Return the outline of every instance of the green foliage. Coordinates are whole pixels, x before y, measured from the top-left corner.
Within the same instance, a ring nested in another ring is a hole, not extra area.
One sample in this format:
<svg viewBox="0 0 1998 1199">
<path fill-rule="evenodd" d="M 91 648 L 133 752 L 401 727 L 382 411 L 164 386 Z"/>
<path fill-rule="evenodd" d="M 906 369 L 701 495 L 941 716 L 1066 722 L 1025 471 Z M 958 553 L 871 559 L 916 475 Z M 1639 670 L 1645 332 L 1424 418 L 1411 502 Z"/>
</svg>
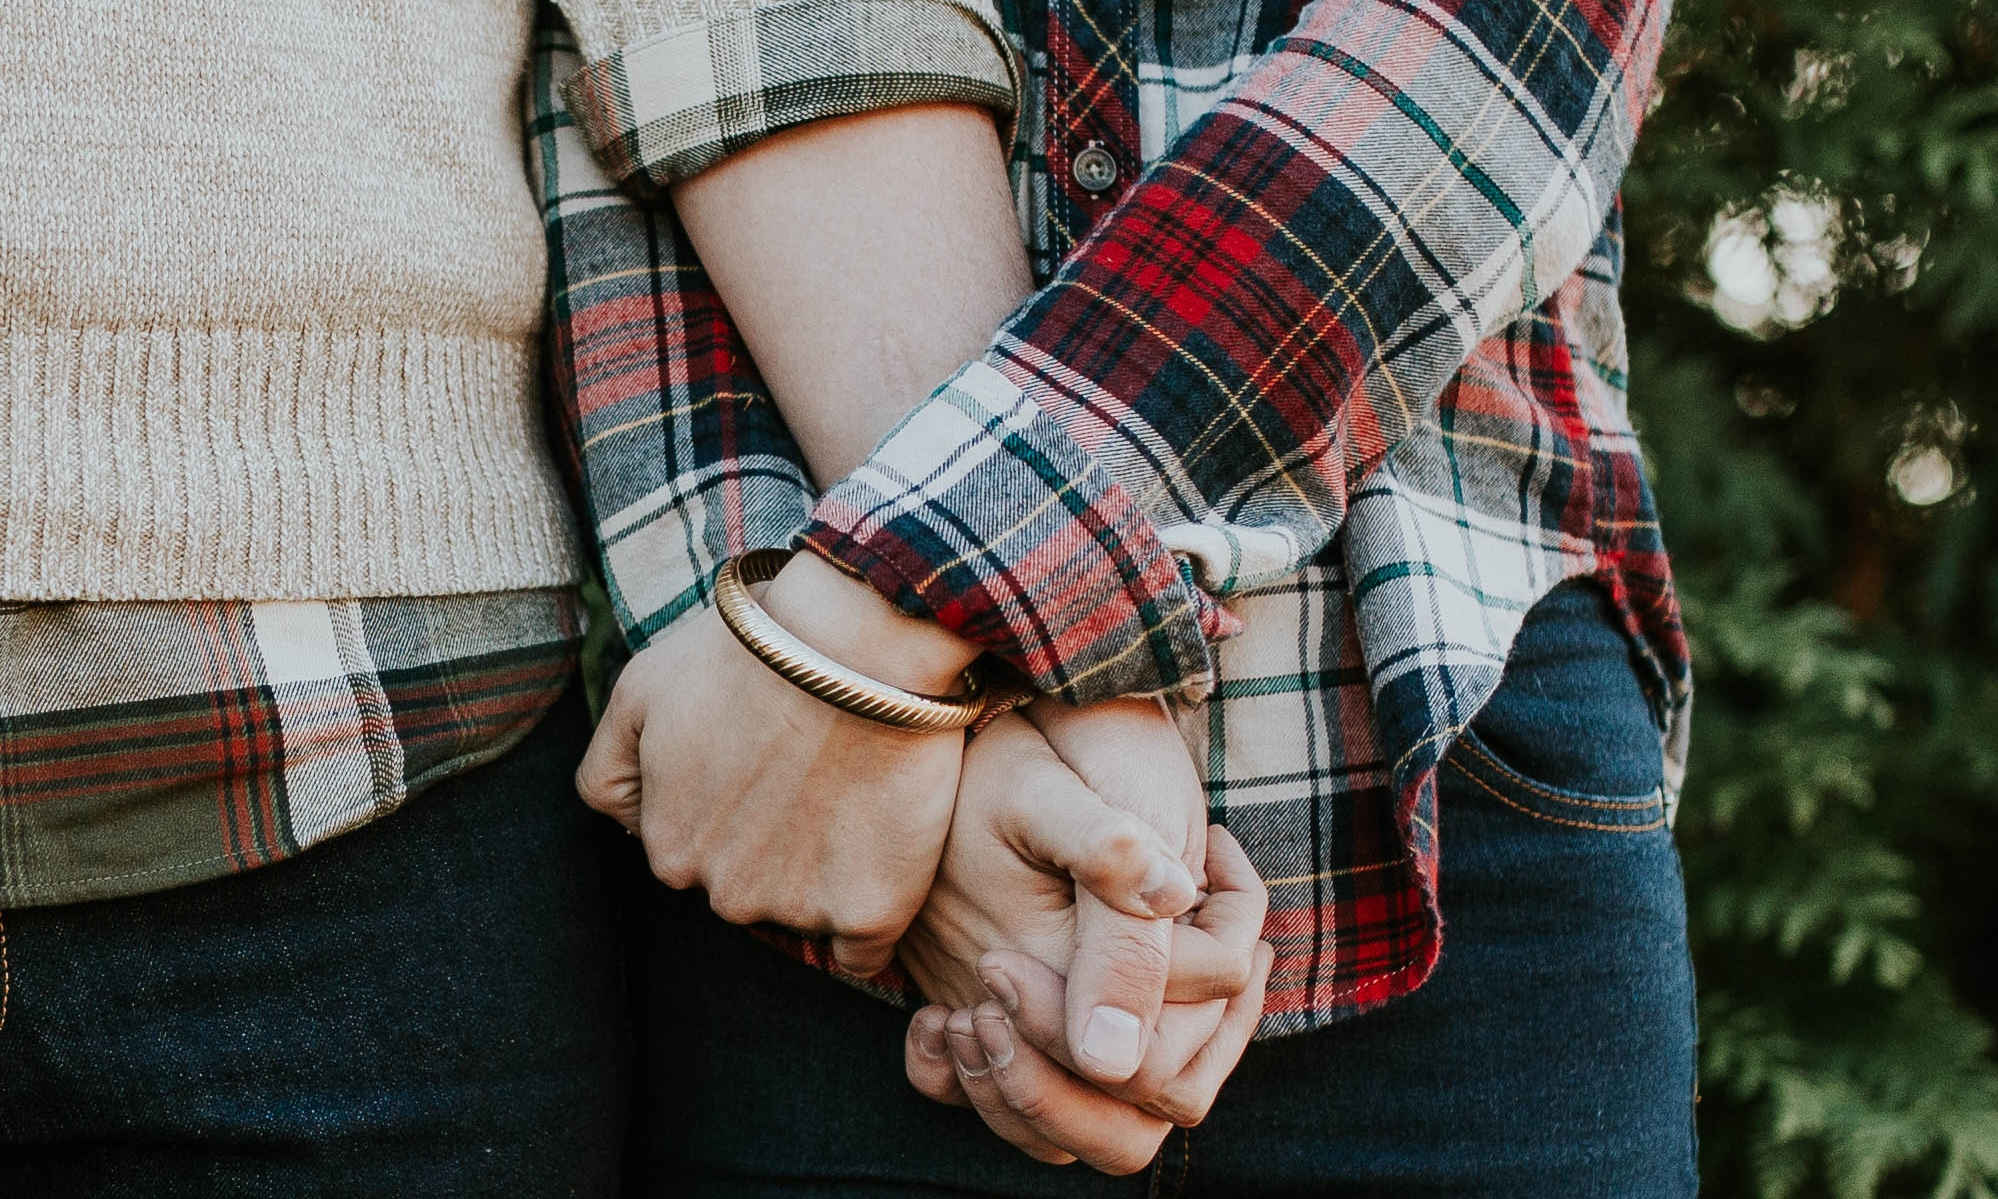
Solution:
<svg viewBox="0 0 1998 1199">
<path fill-rule="evenodd" d="M 1998 659 L 1998 484 L 1988 430 L 1998 391 L 1998 6 L 1978 0 L 1680 0 L 1655 105 L 1626 191 L 1633 396 L 1681 579 L 1698 674 L 1692 770 L 1680 823 L 1701 986 L 1703 1174 L 1710 1194 L 1768 1196 L 1992 1196 L 1998 1189 L 1998 1074 L 1990 1032 L 1998 1011 Z"/>
</svg>

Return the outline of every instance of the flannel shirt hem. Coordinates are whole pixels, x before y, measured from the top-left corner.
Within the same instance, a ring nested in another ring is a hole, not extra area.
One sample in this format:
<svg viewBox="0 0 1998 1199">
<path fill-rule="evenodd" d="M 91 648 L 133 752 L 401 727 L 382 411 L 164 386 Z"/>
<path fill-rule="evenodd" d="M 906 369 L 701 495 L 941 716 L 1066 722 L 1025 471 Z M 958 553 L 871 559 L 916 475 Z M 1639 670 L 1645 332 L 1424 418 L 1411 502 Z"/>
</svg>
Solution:
<svg viewBox="0 0 1998 1199">
<path fill-rule="evenodd" d="M 534 704 L 496 736 L 405 780 L 375 779 L 375 788 L 307 839 L 261 847 L 262 861 L 251 861 L 243 849 L 163 862 L 145 859 L 150 865 L 105 873 L 5 881 L 0 887 L 0 907 L 22 908 L 123 898 L 203 883 L 250 867 L 285 861 L 316 846 L 359 829 L 398 810 L 433 787 L 504 757 L 523 741 L 560 697 L 559 687 L 534 696 Z M 189 810 L 213 808 L 216 800 L 185 789 L 161 795 L 159 805 L 164 811 L 181 806 Z M 575 661 L 570 650 L 558 678 L 565 680 Z"/>
<path fill-rule="evenodd" d="M 66 904 L 155 892 L 283 861 L 393 811 L 435 784 L 497 759 L 519 743 L 570 685 L 583 632 L 573 591 L 543 590 L 419 598 L 304 601 L 158 601 L 32 605 L 0 617 L 0 637 L 9 663 L 0 694 L 0 907 Z"/>
<path fill-rule="evenodd" d="M 627 45 L 582 67 L 565 87 L 565 98 L 591 144 L 619 182 L 637 181 L 657 189 L 691 176 L 778 131 L 818 120 L 922 103 L 965 103 L 1012 115 L 1018 111 L 1023 83 L 1018 64 L 992 12 L 946 0 L 813 0 L 769 6 L 676 29 Z"/>
<path fill-rule="evenodd" d="M 1169 550 L 1137 504 L 1019 387 L 982 360 L 965 366 L 886 436 L 866 465 L 828 490 L 796 542 L 871 585 L 910 615 L 931 618 L 1023 670 L 1037 689 L 1079 705 L 1123 695 L 1169 694 L 1193 703 L 1205 697 L 1214 676 L 1208 639 L 1239 632 L 1240 624 L 1194 584 L 1190 568 Z"/>
</svg>

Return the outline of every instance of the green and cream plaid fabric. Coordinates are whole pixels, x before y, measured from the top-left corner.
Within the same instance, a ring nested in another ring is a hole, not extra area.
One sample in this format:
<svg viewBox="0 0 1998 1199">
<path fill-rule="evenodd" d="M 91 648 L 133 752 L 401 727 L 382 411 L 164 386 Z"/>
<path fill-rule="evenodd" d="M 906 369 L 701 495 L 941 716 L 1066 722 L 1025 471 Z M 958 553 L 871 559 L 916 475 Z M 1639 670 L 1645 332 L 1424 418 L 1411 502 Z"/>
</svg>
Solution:
<svg viewBox="0 0 1998 1199">
<path fill-rule="evenodd" d="M 811 121 L 920 102 L 970 103 L 1011 113 L 1018 107 L 1021 77 L 994 8 L 983 0 L 795 0 L 783 3 L 745 3 L 703 7 L 701 16 L 594 60 L 574 75 L 565 94 L 594 148 L 618 177 L 661 186 L 699 171 L 774 131 Z"/>
<path fill-rule="evenodd" d="M 279 861 L 387 813 L 431 785 L 500 756 L 529 731 L 570 682 L 579 642 L 579 611 L 572 591 L 555 589 L 442 597 L 286 602 L 186 601 L 0 604 L 0 908 L 74 902 L 161 890 Z"/>
</svg>

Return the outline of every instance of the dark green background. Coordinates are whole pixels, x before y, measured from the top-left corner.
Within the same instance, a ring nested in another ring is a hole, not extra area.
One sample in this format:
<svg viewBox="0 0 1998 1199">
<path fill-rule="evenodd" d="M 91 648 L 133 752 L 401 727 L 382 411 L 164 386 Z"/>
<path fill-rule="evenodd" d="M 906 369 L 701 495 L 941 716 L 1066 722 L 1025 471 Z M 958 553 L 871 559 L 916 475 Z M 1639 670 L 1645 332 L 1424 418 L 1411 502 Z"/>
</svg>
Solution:
<svg viewBox="0 0 1998 1199">
<path fill-rule="evenodd" d="M 1714 1195 L 1990 1195 L 1998 1180 L 1998 1073 L 1990 1049 L 1998 995 L 1998 550 L 1991 422 L 1998 389 L 1998 15 L 1992 3 L 1925 0 L 1839 5 L 1800 0 L 1681 0 L 1626 197 L 1633 400 L 1682 584 L 1697 673 L 1692 764 L 1681 820 L 1701 995 L 1703 1177 Z"/>
</svg>

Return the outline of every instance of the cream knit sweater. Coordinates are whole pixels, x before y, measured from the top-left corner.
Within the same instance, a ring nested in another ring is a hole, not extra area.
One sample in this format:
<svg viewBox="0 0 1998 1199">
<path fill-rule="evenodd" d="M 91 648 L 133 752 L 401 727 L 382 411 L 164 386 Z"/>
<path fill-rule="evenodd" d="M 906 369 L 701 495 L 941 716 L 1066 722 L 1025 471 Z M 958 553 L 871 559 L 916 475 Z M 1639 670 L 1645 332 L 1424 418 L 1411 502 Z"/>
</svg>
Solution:
<svg viewBox="0 0 1998 1199">
<path fill-rule="evenodd" d="M 526 169 L 521 118 L 532 0 L 0 0 L 0 601 L 383 597 L 516 589 L 569 583 L 577 573 L 576 537 L 547 448 L 534 385 L 545 281 L 544 237 Z M 558 0 L 586 59 L 622 80 L 592 143 L 708 136 L 724 114 L 735 146 L 764 86 L 791 81 L 839 88 L 857 66 L 888 75 L 972 69 L 988 87 L 1018 84 L 991 0 Z M 888 85 L 879 96 L 841 94 L 829 112 L 907 101 Z M 807 59 L 823 53 L 842 67 L 818 73 Z"/>
<path fill-rule="evenodd" d="M 530 0 L 0 0 L 0 600 L 278 598 L 435 594 L 563 584 L 577 573 L 575 537 L 548 449 L 533 385 L 544 288 L 544 240 L 523 162 L 520 103 L 531 18 Z"/>
</svg>

